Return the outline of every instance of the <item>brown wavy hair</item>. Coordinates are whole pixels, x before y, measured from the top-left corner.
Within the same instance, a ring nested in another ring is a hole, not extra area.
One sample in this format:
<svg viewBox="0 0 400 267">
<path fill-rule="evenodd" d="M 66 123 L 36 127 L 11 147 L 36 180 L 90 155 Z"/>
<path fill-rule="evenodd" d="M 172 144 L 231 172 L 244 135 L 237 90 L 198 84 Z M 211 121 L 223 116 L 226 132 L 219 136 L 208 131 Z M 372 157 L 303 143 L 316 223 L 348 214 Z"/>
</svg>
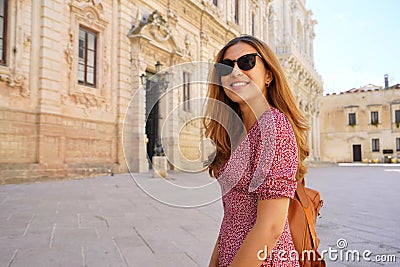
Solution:
<svg viewBox="0 0 400 267">
<path fill-rule="evenodd" d="M 307 170 L 303 162 L 309 156 L 309 150 L 307 136 L 308 124 L 303 114 L 298 108 L 279 61 L 274 53 L 266 43 L 252 36 L 246 35 L 234 38 L 230 41 L 220 50 L 215 59 L 215 62 L 221 62 L 227 49 L 232 46 L 240 42 L 247 43 L 257 50 L 262 57 L 265 65 L 273 74 L 273 79 L 267 89 L 267 100 L 269 105 L 279 110 L 285 114 L 292 126 L 297 141 L 299 161 L 296 177 L 297 181 L 302 181 Z M 215 177 L 218 167 L 229 159 L 232 147 L 234 148 L 237 144 L 231 144 L 230 138 L 227 133 L 238 133 L 233 128 L 238 126 L 233 125 L 232 121 L 234 120 L 232 112 L 226 112 L 221 105 L 217 105 L 215 102 L 221 101 L 232 109 L 240 119 L 242 119 L 241 112 L 238 104 L 229 99 L 222 88 L 220 77 L 216 72 L 215 68 L 212 68 L 209 79 L 207 98 L 214 101 L 207 101 L 205 108 L 205 116 L 203 120 L 203 124 L 205 128 L 205 135 L 213 141 L 216 147 L 216 151 L 212 156 L 211 160 L 207 163 L 210 176 Z M 232 140 L 238 140 L 233 137 Z M 224 129 L 223 125 L 228 128 Z"/>
</svg>

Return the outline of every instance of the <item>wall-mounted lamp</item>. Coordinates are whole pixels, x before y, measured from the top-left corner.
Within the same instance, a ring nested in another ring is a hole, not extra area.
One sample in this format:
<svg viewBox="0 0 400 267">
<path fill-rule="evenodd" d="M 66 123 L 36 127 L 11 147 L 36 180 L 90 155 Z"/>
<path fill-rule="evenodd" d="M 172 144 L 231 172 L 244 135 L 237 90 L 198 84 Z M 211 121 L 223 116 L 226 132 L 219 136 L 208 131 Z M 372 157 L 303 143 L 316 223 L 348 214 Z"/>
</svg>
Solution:
<svg viewBox="0 0 400 267">
<path fill-rule="evenodd" d="M 156 69 L 157 74 L 158 73 L 162 71 L 162 66 L 164 65 L 159 62 L 161 61 L 157 61 L 155 65 Z"/>
<path fill-rule="evenodd" d="M 148 80 L 150 79 L 152 81 L 156 84 L 155 88 L 156 88 L 160 91 L 165 92 L 168 87 L 170 76 L 169 72 L 168 71 L 162 72 L 162 68 L 163 64 L 158 61 L 157 61 L 155 65 L 156 73 L 150 78 L 148 78 L 146 74 L 144 74 L 140 75 L 141 85 L 146 85 Z"/>
<path fill-rule="evenodd" d="M 146 74 L 141 74 L 143 75 L 140 75 L 141 84 L 144 85 L 147 83 L 147 78 Z"/>
</svg>

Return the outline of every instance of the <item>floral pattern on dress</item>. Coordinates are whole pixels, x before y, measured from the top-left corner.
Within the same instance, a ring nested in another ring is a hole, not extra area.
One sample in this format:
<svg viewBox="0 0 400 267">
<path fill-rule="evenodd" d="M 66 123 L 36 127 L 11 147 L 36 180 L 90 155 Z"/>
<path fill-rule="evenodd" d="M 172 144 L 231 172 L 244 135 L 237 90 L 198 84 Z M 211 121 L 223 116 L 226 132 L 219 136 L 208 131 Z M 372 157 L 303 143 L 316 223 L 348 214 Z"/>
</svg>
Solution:
<svg viewBox="0 0 400 267">
<path fill-rule="evenodd" d="M 293 198 L 297 185 L 295 176 L 298 168 L 298 149 L 292 126 L 285 115 L 276 108 L 271 108 L 263 113 L 257 121 L 250 129 L 238 147 L 233 151 L 229 160 L 219 168 L 216 175 L 221 188 L 224 214 L 218 238 L 219 267 L 226 267 L 230 265 L 244 240 L 256 221 L 257 211 L 257 200 L 271 199 L 284 197 Z M 295 249 L 290 232 L 287 218 L 284 229 L 273 251 L 285 251 L 284 255 L 279 258 L 278 253 L 272 253 L 261 266 L 268 266 L 279 267 L 286 266 L 300 266 L 292 253 Z M 255 187 L 253 181 L 258 180 Z M 267 177 L 260 180 L 259 177 Z"/>
</svg>

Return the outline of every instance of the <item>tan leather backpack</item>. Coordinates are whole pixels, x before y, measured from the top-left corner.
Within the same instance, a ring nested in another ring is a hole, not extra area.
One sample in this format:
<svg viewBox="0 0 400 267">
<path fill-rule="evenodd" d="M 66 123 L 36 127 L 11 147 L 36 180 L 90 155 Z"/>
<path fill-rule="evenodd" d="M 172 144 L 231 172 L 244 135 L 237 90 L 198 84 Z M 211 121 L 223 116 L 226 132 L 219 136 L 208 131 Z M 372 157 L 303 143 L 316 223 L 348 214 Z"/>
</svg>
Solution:
<svg viewBox="0 0 400 267">
<path fill-rule="evenodd" d="M 294 245 L 299 256 L 300 267 L 324 267 L 326 264 L 317 249 L 320 241 L 317 236 L 315 227 L 316 219 L 323 204 L 323 202 L 320 198 L 319 192 L 313 189 L 304 186 L 304 179 L 303 182 L 298 182 L 295 197 L 290 200 L 288 215 L 289 225 Z"/>
</svg>

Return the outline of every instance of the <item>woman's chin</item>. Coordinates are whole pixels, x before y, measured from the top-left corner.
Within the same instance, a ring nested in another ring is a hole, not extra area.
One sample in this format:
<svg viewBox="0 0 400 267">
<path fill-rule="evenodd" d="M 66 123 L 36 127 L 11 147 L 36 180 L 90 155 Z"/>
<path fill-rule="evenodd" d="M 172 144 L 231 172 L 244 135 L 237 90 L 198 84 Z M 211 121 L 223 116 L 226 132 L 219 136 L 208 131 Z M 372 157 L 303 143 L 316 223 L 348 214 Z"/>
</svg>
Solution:
<svg viewBox="0 0 400 267">
<path fill-rule="evenodd" d="M 229 97 L 232 101 L 240 105 L 243 104 L 248 103 L 248 101 L 247 97 L 242 95 L 236 94 L 232 95 L 234 96 Z"/>
</svg>

